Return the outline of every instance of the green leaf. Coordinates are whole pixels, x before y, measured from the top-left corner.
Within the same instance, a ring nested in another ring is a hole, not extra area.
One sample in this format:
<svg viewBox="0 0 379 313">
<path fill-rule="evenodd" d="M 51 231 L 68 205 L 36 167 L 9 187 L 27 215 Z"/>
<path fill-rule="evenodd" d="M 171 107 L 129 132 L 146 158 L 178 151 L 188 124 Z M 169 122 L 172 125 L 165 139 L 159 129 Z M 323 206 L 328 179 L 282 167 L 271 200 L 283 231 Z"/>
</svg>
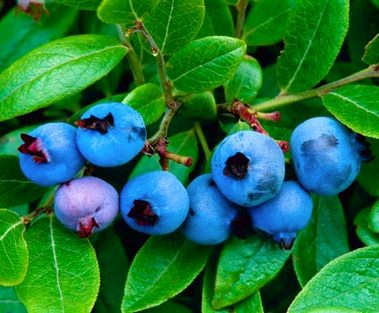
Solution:
<svg viewBox="0 0 379 313">
<path fill-rule="evenodd" d="M 183 99 L 184 103 L 180 108 L 178 115 L 182 115 L 187 118 L 197 120 L 211 120 L 213 121 L 217 119 L 217 110 L 216 101 L 212 92 L 205 92 L 197 94 L 193 94 Z"/>
<path fill-rule="evenodd" d="M 346 254 L 334 260 L 324 267 L 303 289 L 294 300 L 287 313 L 307 312 L 325 307 L 332 309 L 348 309 L 368 313 L 376 313 L 379 306 L 379 299 L 378 295 L 379 285 L 379 245 L 362 248 Z"/>
<path fill-rule="evenodd" d="M 180 49 L 194 38 L 200 29 L 203 22 L 205 11 L 204 0 L 161 0 L 152 12 L 146 17 L 144 22 L 145 26 L 160 50 L 165 55 L 169 55 L 174 53 Z"/>
<path fill-rule="evenodd" d="M 209 263 L 207 269 L 205 273 L 202 294 L 202 313 L 231 313 L 229 312 L 238 313 L 263 313 L 263 309 L 261 299 L 259 292 L 255 293 L 244 300 L 239 302 L 236 304 L 226 308 L 219 310 L 215 310 L 212 306 L 213 293 L 216 274 L 216 262 L 212 263 Z"/>
<path fill-rule="evenodd" d="M 116 40 L 109 37 L 97 35 L 78 35 L 57 40 L 35 49 L 14 63 L 0 74 L 0 83 L 2 87 L 0 91 L 0 121 L 5 120 L 28 113 L 74 94 L 82 90 L 110 72 L 126 54 L 127 48 L 123 46 Z"/>
<path fill-rule="evenodd" d="M 0 209 L 0 261 L 0 285 L 13 286 L 22 282 L 25 277 L 28 266 L 28 259 L 29 255 L 27 246 L 23 236 L 25 230 L 25 226 L 19 215 L 9 210 L 4 209 Z"/>
<path fill-rule="evenodd" d="M 183 239 L 172 236 L 159 236 L 150 238 L 137 254 L 133 261 L 127 278 L 122 308 L 123 312 L 134 312 L 149 308 L 160 304 L 164 302 L 186 288 L 196 277 L 204 267 L 211 249 L 210 247 L 200 246 Z"/>
<path fill-rule="evenodd" d="M 26 178 L 20 170 L 18 158 L 16 156 L 6 155 L 0 155 L 0 207 L 14 206 L 32 201 L 37 199 L 43 195 L 46 191 L 46 188 L 41 187 L 33 183 Z"/>
<path fill-rule="evenodd" d="M 256 235 L 244 240 L 234 238 L 226 243 L 223 249 L 218 263 L 216 280 L 214 297 L 212 302 L 214 309 L 219 309 L 233 304 L 251 295 L 256 292 L 267 283 L 272 280 L 284 265 L 290 254 L 289 251 L 282 251 L 276 244 L 269 240 L 260 238 Z"/>
<path fill-rule="evenodd" d="M 379 0 L 371 0 L 374 5 L 379 9 Z"/>
<path fill-rule="evenodd" d="M 6 287 L 0 286 L 0 312 L 7 313 L 27 313 L 24 306 L 18 298 L 13 287 Z"/>
<path fill-rule="evenodd" d="M 102 0 L 51 0 L 51 2 L 59 3 L 68 6 L 73 7 L 78 9 L 87 10 L 96 10 L 101 1 Z"/>
<path fill-rule="evenodd" d="M 366 209 L 361 210 L 357 215 L 354 220 L 354 224 L 356 225 L 356 233 L 358 237 L 364 244 L 368 246 L 373 245 L 378 245 L 379 243 L 379 234 L 372 231 L 369 227 L 370 212 L 370 208 L 366 208 Z"/>
<path fill-rule="evenodd" d="M 326 108 L 340 121 L 356 132 L 369 137 L 379 138 L 379 108 L 378 104 L 379 92 L 379 87 L 366 85 L 349 85 L 338 89 L 322 96 L 323 103 Z"/>
<path fill-rule="evenodd" d="M 2 18 L 0 22 L 0 36 L 1 40 L 0 61 L 0 70 L 2 70 L 8 66 L 20 57 L 24 55 L 32 49 L 59 37 L 63 36 L 69 29 L 77 17 L 78 11 L 71 8 L 58 5 L 51 5 L 49 8 L 49 15 L 42 15 L 38 23 L 29 16 L 22 14 L 17 14 L 16 9 L 10 10 L 5 17 Z"/>
<path fill-rule="evenodd" d="M 363 57 L 363 61 L 368 64 L 379 64 L 379 34 L 377 34 L 367 45 L 365 48 L 365 53 Z"/>
<path fill-rule="evenodd" d="M 141 311 L 144 313 L 194 313 L 192 310 L 185 306 L 180 304 L 173 301 L 168 301 L 158 306 L 145 310 Z"/>
<path fill-rule="evenodd" d="M 299 232 L 292 253 L 294 267 L 299 281 L 302 287 L 318 272 L 328 263 L 335 258 L 349 251 L 348 238 L 345 219 L 343 209 L 337 196 L 327 197 L 316 196 L 314 200 L 314 207 L 312 217 L 306 228 Z"/>
<path fill-rule="evenodd" d="M 208 37 L 193 41 L 173 56 L 167 64 L 167 71 L 168 75 L 172 80 L 175 87 L 180 90 L 185 92 L 196 93 L 213 89 L 221 85 L 231 78 L 235 73 L 246 51 L 246 46 L 243 41 L 229 37 L 216 36 L 212 37 Z"/>
<path fill-rule="evenodd" d="M 249 46 L 260 46 L 271 45 L 281 41 L 287 29 L 287 23 L 295 4 L 295 0 L 260 0 L 254 4 L 251 10 L 247 16 L 244 28 L 243 38 Z"/>
<path fill-rule="evenodd" d="M 158 1 L 156 0 L 103 0 L 97 11 L 99 19 L 107 23 L 118 24 L 133 25 L 134 20 L 142 20 L 145 14 L 152 10 Z"/>
<path fill-rule="evenodd" d="M 140 113 L 142 116 L 146 125 L 150 125 L 159 120 L 162 115 L 165 111 L 166 107 L 165 100 L 161 88 L 156 85 L 151 83 L 147 83 L 136 88 L 126 96 L 122 102 L 129 105 Z"/>
<path fill-rule="evenodd" d="M 16 287 L 16 291 L 20 299 L 25 305 L 29 313 L 54 312 L 69 313 L 86 312 L 90 312 L 94 304 L 99 288 L 100 283 L 98 266 L 94 250 L 87 239 L 79 238 L 76 234 L 65 229 L 53 217 L 44 217 L 35 222 L 26 233 L 25 238 L 29 248 L 29 255 L 30 259 L 28 271 L 24 281 Z"/>
<path fill-rule="evenodd" d="M 225 90 L 225 95 L 227 102 L 232 102 L 235 98 L 245 103 L 251 103 L 256 96 L 262 84 L 262 71 L 260 66 L 256 59 L 252 58 L 248 58 L 241 62 L 233 78 L 227 82 L 224 86 Z"/>
<path fill-rule="evenodd" d="M 293 92 L 305 90 L 315 85 L 327 74 L 340 50 L 348 28 L 349 0 L 322 0 L 318 1 L 308 0 L 299 0 L 297 5 L 289 21 L 288 30 L 285 36 L 285 48 L 283 54 L 280 56 L 277 67 L 279 84 L 283 92 Z"/>
<path fill-rule="evenodd" d="M 190 156 L 192 159 L 192 164 L 189 168 L 181 164 L 178 164 L 172 161 L 169 162 L 169 171 L 172 173 L 185 185 L 188 183 L 190 173 L 193 171 L 198 159 L 198 148 L 195 131 L 192 128 L 191 130 L 174 135 L 171 137 L 169 137 L 168 151 L 184 156 Z M 135 167 L 130 176 L 130 178 L 149 172 L 163 169 L 159 163 L 159 157 L 155 154 L 151 157 L 144 155 Z"/>
<path fill-rule="evenodd" d="M 379 200 L 373 204 L 373 205 L 370 211 L 369 218 L 369 227 L 373 232 L 378 233 L 379 233 Z"/>
<path fill-rule="evenodd" d="M 234 36 L 234 24 L 233 19 L 230 8 L 226 4 L 219 0 L 204 0 L 206 10 L 203 24 L 198 34 L 197 33 L 197 38 L 200 38 L 208 36 L 216 36 L 214 35 L 223 36 Z"/>
<path fill-rule="evenodd" d="M 379 196 L 379 180 L 375 179 L 376 175 L 379 171 L 379 140 L 375 140 L 367 137 L 367 140 L 370 145 L 370 149 L 373 155 L 378 157 L 368 163 L 363 163 L 359 174 L 357 178 L 358 182 L 364 189 L 368 193 L 373 196 Z"/>
<path fill-rule="evenodd" d="M 100 269 L 100 276 L 101 284 L 99 293 L 95 307 L 95 311 L 98 313 L 106 313 L 110 312 L 115 313 L 121 313 L 121 306 L 128 267 L 129 266 L 125 251 L 119 238 L 110 227 L 104 231 L 99 233 L 94 245 L 97 253 L 97 257 Z"/>
</svg>

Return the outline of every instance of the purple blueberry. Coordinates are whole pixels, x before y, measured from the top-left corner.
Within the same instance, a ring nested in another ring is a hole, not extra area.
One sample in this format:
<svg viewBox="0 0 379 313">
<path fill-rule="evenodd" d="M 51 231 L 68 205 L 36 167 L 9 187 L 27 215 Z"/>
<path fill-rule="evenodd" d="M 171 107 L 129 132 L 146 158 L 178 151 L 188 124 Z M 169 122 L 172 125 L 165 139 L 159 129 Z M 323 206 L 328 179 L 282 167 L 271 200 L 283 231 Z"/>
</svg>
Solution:
<svg viewBox="0 0 379 313">
<path fill-rule="evenodd" d="M 92 163 L 99 166 L 106 167 L 118 166 L 127 162 L 133 158 L 143 149 L 146 138 L 146 130 L 144 122 L 140 114 L 126 104 L 113 102 L 99 104 L 92 107 L 82 115 L 81 119 L 75 123 L 79 126 L 77 134 L 77 141 L 79 149 L 86 159 Z"/>
<path fill-rule="evenodd" d="M 188 213 L 189 207 L 189 201 L 187 191 L 178 179 L 174 175 L 169 172 L 163 171 L 154 171 L 136 177 L 127 182 L 123 188 L 120 195 L 120 203 L 122 216 L 128 225 L 133 229 L 140 232 L 155 235 L 161 235 L 170 233 L 176 230 L 184 221 Z"/>
<path fill-rule="evenodd" d="M 190 203 L 190 208 L 188 216 L 184 225 L 183 232 L 185 237 L 196 243 L 204 245 L 213 245 L 221 243 L 229 237 L 231 232 L 231 224 L 237 213 L 237 206 L 225 198 L 218 189 L 213 181 L 211 174 L 206 174 L 198 177 L 193 181 L 190 184 L 187 189 Z"/>
<path fill-rule="evenodd" d="M 257 205 L 266 201 L 274 197 L 280 189 L 284 179 L 285 169 L 283 152 L 272 138 L 253 131 L 241 131 L 228 136 L 221 142 L 214 153 L 212 160 L 212 175 L 215 182 L 219 189 L 227 199 L 235 203 L 247 207 Z"/>
<path fill-rule="evenodd" d="M 305 227 L 311 218 L 313 205 L 311 196 L 295 181 L 287 181 L 284 182 L 280 191 L 274 198 L 258 206 L 252 207 L 249 209 L 252 219 L 253 227 L 272 235 L 274 240 L 286 248 L 290 248 L 296 236 L 296 232 Z"/>
<path fill-rule="evenodd" d="M 327 117 L 316 117 L 307 120 L 296 127 L 291 137 L 291 148 L 294 167 L 300 184 L 306 189 L 315 193 L 322 195 L 335 195 L 348 188 L 358 175 L 360 168 L 361 162 L 370 158 L 370 154 L 367 146 L 362 139 L 363 137 L 351 132 L 343 125 L 333 118 Z"/>
<path fill-rule="evenodd" d="M 64 123 L 48 123 L 38 127 L 28 134 L 21 134 L 21 138 L 25 142 L 17 149 L 21 152 L 19 156 L 20 166 L 26 177 L 38 185 L 49 186 L 68 181 L 75 177 L 75 176 L 83 166 L 85 161 L 78 149 L 76 143 L 76 129 L 71 125 Z"/>
<path fill-rule="evenodd" d="M 87 237 L 94 232 L 104 229 L 110 225 L 117 215 L 119 208 L 119 197 L 117 191 L 110 184 L 99 178 L 89 176 L 72 180 L 60 186 L 56 193 L 54 203 L 54 209 L 57 219 L 66 227 L 78 233 L 82 237 Z"/>
</svg>

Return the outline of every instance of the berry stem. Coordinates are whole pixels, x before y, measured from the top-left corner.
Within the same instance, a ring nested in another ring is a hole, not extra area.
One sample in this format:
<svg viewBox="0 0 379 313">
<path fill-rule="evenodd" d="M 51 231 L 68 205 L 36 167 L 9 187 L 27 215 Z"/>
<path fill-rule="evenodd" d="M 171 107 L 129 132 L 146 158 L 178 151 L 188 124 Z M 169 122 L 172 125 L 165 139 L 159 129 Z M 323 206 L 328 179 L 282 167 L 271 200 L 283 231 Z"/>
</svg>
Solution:
<svg viewBox="0 0 379 313">
<path fill-rule="evenodd" d="M 311 90 L 306 91 L 293 94 L 280 94 L 275 98 L 258 104 L 252 105 L 252 109 L 256 111 L 261 111 L 274 110 L 287 105 L 304 100 L 324 95 L 337 88 L 353 82 L 354 82 L 369 78 L 379 77 L 379 64 L 375 65 L 372 65 L 365 69 L 357 72 L 351 75 L 341 79 L 319 87 Z"/>
<path fill-rule="evenodd" d="M 239 0 L 237 4 L 236 5 L 237 14 L 236 27 L 236 31 L 235 33 L 237 38 L 241 38 L 243 33 L 243 27 L 246 15 L 246 11 L 248 4 L 248 0 Z"/>
<path fill-rule="evenodd" d="M 128 48 L 127 59 L 135 82 L 137 86 L 141 85 L 145 83 L 145 80 L 141 63 L 137 55 L 137 54 L 132 45 L 127 37 L 126 33 L 127 33 L 124 27 L 120 25 L 116 25 L 119 37 L 122 43 Z"/>
<path fill-rule="evenodd" d="M 195 122 L 194 127 L 194 129 L 199 140 L 199 141 L 204 153 L 206 161 L 208 161 L 209 160 L 211 156 L 211 152 L 209 147 L 205 136 L 200 123 L 199 122 Z"/>
</svg>

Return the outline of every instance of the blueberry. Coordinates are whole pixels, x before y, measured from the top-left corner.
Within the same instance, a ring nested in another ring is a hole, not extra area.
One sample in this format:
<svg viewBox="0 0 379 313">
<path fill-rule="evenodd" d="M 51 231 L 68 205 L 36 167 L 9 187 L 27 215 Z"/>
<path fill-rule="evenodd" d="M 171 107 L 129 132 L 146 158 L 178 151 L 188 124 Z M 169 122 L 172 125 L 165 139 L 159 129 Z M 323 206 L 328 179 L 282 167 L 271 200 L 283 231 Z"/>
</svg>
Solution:
<svg viewBox="0 0 379 313">
<path fill-rule="evenodd" d="M 218 244 L 224 241 L 229 237 L 231 230 L 231 224 L 237 213 L 237 206 L 226 199 L 220 192 L 213 181 L 211 174 L 206 174 L 198 177 L 190 183 L 187 189 L 190 203 L 190 210 L 183 229 L 184 235 L 189 239 L 199 244 L 206 245 L 213 245 Z"/>
<path fill-rule="evenodd" d="M 154 171 L 136 177 L 127 182 L 121 191 L 120 198 L 122 216 L 128 225 L 133 229 L 140 232 L 155 235 L 160 235 L 170 233 L 176 230 L 184 221 L 188 213 L 189 207 L 189 201 L 187 191 L 177 178 L 171 173 L 164 171 Z"/>
<path fill-rule="evenodd" d="M 64 123 L 48 123 L 38 127 L 28 134 L 21 134 L 21 138 L 25 142 L 17 149 L 21 152 L 19 156 L 20 166 L 26 177 L 35 183 L 44 186 L 49 186 L 68 181 L 74 177 L 83 166 L 85 161 L 79 151 L 76 144 L 76 129 L 71 125 Z"/>
<path fill-rule="evenodd" d="M 336 195 L 350 186 L 359 173 L 361 161 L 369 158 L 369 153 L 367 148 L 358 135 L 351 132 L 344 126 L 335 119 L 328 117 L 316 117 L 305 121 L 296 127 L 291 137 L 291 148 L 294 167 L 299 181 L 304 188 L 315 193 L 322 195 Z"/>
<path fill-rule="evenodd" d="M 146 127 L 140 114 L 126 104 L 112 102 L 99 104 L 92 107 L 82 115 L 81 119 L 75 123 L 79 126 L 77 134 L 77 141 L 79 149 L 84 156 L 93 164 L 104 167 L 118 166 L 127 162 L 136 156 L 141 151 L 144 146 L 146 138 Z"/>
<path fill-rule="evenodd" d="M 109 226 L 117 215 L 119 208 L 119 199 L 117 191 L 110 184 L 99 178 L 89 176 L 72 180 L 61 185 L 56 192 L 54 203 L 54 211 L 57 218 L 65 227 L 75 231 L 82 237 L 87 237 L 94 232 L 101 230 Z"/>
<path fill-rule="evenodd" d="M 227 136 L 219 145 L 214 153 L 212 160 L 212 172 L 213 178 L 221 192 L 231 201 L 242 206 L 254 206 L 273 198 L 280 188 L 284 179 L 285 169 L 283 152 L 274 140 L 269 137 L 253 131 L 239 131 L 237 133 Z"/>
<path fill-rule="evenodd" d="M 286 248 L 290 248 L 296 236 L 296 232 L 300 230 L 306 226 L 311 217 L 313 205 L 311 196 L 295 181 L 288 181 L 284 182 L 280 191 L 274 198 L 258 206 L 249 208 L 252 219 L 253 227 L 263 231 L 273 236 L 274 240 Z"/>
</svg>

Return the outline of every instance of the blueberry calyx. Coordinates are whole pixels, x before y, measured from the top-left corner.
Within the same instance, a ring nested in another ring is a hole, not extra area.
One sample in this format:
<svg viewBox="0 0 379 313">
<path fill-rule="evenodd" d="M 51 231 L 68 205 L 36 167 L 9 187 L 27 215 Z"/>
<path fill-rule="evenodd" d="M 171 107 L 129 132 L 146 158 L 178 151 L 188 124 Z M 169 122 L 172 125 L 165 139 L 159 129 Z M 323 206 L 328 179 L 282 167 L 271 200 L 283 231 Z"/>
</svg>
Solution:
<svg viewBox="0 0 379 313">
<path fill-rule="evenodd" d="M 246 176 L 249 164 L 249 160 L 243 153 L 239 152 L 236 153 L 236 154 L 228 158 L 226 162 L 225 161 L 225 166 L 223 172 L 224 175 L 233 177 L 234 178 L 238 180 L 242 179 Z"/>
<path fill-rule="evenodd" d="M 18 149 L 21 153 L 31 155 L 33 156 L 33 161 L 39 164 L 43 163 L 47 163 L 51 160 L 46 150 L 43 149 L 42 146 L 41 140 L 37 138 L 24 133 L 21 134 L 21 139 L 22 139 L 24 143 L 19 146 Z"/>
<path fill-rule="evenodd" d="M 80 218 L 78 224 L 77 231 L 78 235 L 82 238 L 86 238 L 90 236 L 93 232 L 95 227 L 99 227 L 99 226 L 94 217 L 86 217 L 84 218 Z"/>
<path fill-rule="evenodd" d="M 81 128 L 96 130 L 97 131 L 101 134 L 106 134 L 108 131 L 109 127 L 114 126 L 114 118 L 111 112 L 103 118 L 99 118 L 93 115 L 90 115 L 90 117 L 79 120 L 75 122 L 76 125 Z"/>
<path fill-rule="evenodd" d="M 134 219 L 138 225 L 143 226 L 152 226 L 157 224 L 158 220 L 158 215 L 154 213 L 149 202 L 148 201 L 140 200 L 135 200 L 133 201 L 134 205 L 132 209 L 131 209 L 127 215 L 129 217 Z"/>
</svg>

